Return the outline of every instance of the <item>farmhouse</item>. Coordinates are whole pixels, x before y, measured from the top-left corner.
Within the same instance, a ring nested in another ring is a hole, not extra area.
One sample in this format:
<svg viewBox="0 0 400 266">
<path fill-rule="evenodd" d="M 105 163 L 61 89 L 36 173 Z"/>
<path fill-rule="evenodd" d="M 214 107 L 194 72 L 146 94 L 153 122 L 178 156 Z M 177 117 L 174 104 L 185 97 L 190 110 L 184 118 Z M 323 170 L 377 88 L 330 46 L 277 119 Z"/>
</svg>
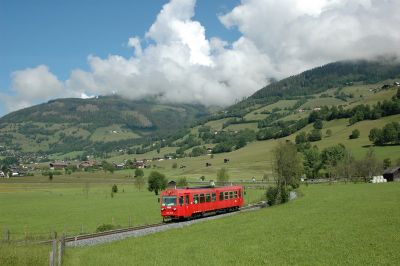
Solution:
<svg viewBox="0 0 400 266">
<path fill-rule="evenodd" d="M 396 166 L 398 167 L 390 168 L 384 171 L 383 176 L 388 182 L 395 181 L 400 181 L 400 166 Z"/>
<path fill-rule="evenodd" d="M 50 168 L 50 169 L 55 170 L 62 170 L 66 168 L 69 164 L 70 163 L 64 162 L 53 162 L 49 164 Z"/>
<path fill-rule="evenodd" d="M 120 169 L 124 169 L 125 165 L 125 163 L 114 163 L 114 167 L 117 169 L 122 170 Z"/>
<path fill-rule="evenodd" d="M 150 168 L 150 164 L 147 163 L 148 160 L 144 159 L 143 161 L 138 161 L 134 162 L 134 167 L 138 169 L 149 168 Z"/>
<path fill-rule="evenodd" d="M 84 169 L 96 166 L 97 165 L 96 161 L 84 161 L 80 162 L 78 165 L 77 163 L 77 168 L 82 168 Z"/>
<path fill-rule="evenodd" d="M 2 171 L 0 171 L 0 178 L 5 178 L 6 177 L 4 172 Z"/>
</svg>

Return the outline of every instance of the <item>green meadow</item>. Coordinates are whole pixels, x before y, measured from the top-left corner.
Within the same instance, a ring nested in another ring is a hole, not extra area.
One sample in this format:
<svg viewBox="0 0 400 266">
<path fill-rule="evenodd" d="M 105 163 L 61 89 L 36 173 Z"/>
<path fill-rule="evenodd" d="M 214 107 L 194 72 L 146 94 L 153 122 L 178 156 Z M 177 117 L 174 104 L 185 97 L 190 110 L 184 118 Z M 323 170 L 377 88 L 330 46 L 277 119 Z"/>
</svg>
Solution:
<svg viewBox="0 0 400 266">
<path fill-rule="evenodd" d="M 60 234 L 74 235 L 82 233 L 93 233 L 100 224 L 111 224 L 117 227 L 127 227 L 131 225 L 139 225 L 161 222 L 158 198 L 154 193 L 147 191 L 146 186 L 139 191 L 132 182 L 128 183 L 121 178 L 114 180 L 118 187 L 118 193 L 111 194 L 112 183 L 95 184 L 91 183 L 65 183 L 28 183 L 0 184 L 0 202 L 2 202 L 0 221 L 0 231 L 10 230 L 11 240 L 26 240 L 47 239 L 51 238 L 53 232 Z M 254 189 L 247 189 L 245 200 L 249 202 L 259 201 L 263 198 L 264 190 Z"/>
<path fill-rule="evenodd" d="M 389 183 L 385 184 L 346 184 L 301 186 L 302 197 L 287 204 L 263 209 L 193 225 L 182 229 L 175 229 L 139 238 L 133 238 L 117 242 L 91 247 L 67 249 L 65 265 L 232 265 L 397 265 L 400 259 L 400 254 L 395 247 L 400 245 L 399 229 L 400 219 L 400 183 Z"/>
</svg>

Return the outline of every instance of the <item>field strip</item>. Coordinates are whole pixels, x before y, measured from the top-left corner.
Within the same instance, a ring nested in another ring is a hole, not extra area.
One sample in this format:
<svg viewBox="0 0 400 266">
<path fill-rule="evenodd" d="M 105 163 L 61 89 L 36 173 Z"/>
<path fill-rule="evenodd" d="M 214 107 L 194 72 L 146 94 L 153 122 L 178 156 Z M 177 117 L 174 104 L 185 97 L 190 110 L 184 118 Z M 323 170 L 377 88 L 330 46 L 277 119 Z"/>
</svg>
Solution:
<svg viewBox="0 0 400 266">
<path fill-rule="evenodd" d="M 71 247 L 93 246 L 96 245 L 115 241 L 122 240 L 126 238 L 135 237 L 139 237 L 168 230 L 172 229 L 181 228 L 194 224 L 206 221 L 213 220 L 225 217 L 234 215 L 241 212 L 245 212 L 250 211 L 257 210 L 261 207 L 253 207 L 236 212 L 206 217 L 204 218 L 188 221 L 176 223 L 165 224 L 155 227 L 145 228 L 133 231 L 118 233 L 110 235 L 102 236 L 97 237 L 66 242 L 66 246 Z"/>
</svg>

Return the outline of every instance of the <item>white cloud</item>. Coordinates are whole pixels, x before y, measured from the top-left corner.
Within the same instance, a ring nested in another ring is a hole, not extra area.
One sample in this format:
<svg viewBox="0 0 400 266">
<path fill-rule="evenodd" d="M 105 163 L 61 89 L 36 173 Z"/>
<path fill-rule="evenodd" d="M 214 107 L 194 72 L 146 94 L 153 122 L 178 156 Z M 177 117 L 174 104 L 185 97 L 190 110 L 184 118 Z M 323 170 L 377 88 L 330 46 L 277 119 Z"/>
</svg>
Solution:
<svg viewBox="0 0 400 266">
<path fill-rule="evenodd" d="M 86 97 L 88 95 L 110 94 L 114 92 L 133 99 L 139 99 L 146 96 L 154 96 L 163 101 L 226 105 L 251 94 L 265 85 L 271 77 L 282 78 L 322 64 L 344 59 L 371 58 L 382 55 L 399 55 L 400 39 L 400 17 L 398 13 L 400 2 L 394 0 L 244 0 L 229 12 L 219 17 L 220 21 L 228 28 L 236 28 L 241 34 L 237 41 L 229 43 L 216 36 L 207 40 L 204 29 L 200 22 L 193 20 L 196 0 L 172 0 L 164 6 L 143 38 L 136 36 L 128 39 L 127 46 L 134 49 L 133 55 L 128 58 L 117 55 L 109 55 L 106 59 L 92 55 L 88 56 L 89 72 L 78 69 L 72 71 L 70 77 L 64 82 L 59 81 L 45 66 L 20 71 L 13 74 L 12 87 L 21 103 L 28 105 L 38 100 L 64 96 Z"/>
<path fill-rule="evenodd" d="M 400 2 L 393 0 L 380 1 L 376 0 L 320 0 L 316 1 L 292 0 L 271 0 L 267 1 L 243 0 L 241 4 L 228 13 L 220 17 L 221 22 L 228 27 L 235 27 L 264 54 L 269 56 L 274 68 L 285 76 L 299 72 L 308 68 L 334 61 L 346 59 L 371 58 L 386 54 L 399 54 L 400 36 L 400 17 L 397 13 L 400 8 Z"/>
<path fill-rule="evenodd" d="M 48 67 L 44 65 L 40 65 L 34 68 L 28 68 L 24 70 L 15 71 L 11 75 L 12 80 L 11 89 L 14 95 L 2 95 L 5 104 L 10 111 L 19 109 L 30 106 L 41 101 L 56 98 L 64 97 L 65 95 L 62 82 L 53 74 L 49 71 Z"/>
</svg>

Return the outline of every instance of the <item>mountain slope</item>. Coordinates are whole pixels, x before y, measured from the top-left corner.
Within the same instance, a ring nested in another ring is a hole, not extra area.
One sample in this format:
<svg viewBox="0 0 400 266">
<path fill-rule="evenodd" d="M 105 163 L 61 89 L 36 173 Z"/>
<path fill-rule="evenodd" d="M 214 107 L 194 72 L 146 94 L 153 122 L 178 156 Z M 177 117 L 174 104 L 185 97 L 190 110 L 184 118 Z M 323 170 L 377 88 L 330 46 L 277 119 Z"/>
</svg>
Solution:
<svg viewBox="0 0 400 266">
<path fill-rule="evenodd" d="M 207 114 L 206 108 L 199 105 L 177 104 L 162 104 L 149 100 L 134 101 L 115 96 L 108 96 L 89 99 L 59 99 L 50 101 L 46 103 L 27 108 L 8 114 L 0 119 L 1 144 L 22 149 L 22 151 L 47 151 L 68 152 L 73 150 L 91 147 L 95 144 L 127 140 L 140 139 L 149 136 L 163 136 L 174 133 L 187 126 L 195 119 Z"/>
<path fill-rule="evenodd" d="M 245 109 L 258 104 L 266 104 L 275 102 L 281 99 L 297 99 L 300 97 L 321 93 L 334 88 L 338 90 L 346 86 L 358 83 L 365 84 L 373 84 L 384 80 L 400 78 L 400 62 L 397 60 L 389 60 L 373 61 L 360 60 L 356 61 L 345 61 L 335 62 L 311 69 L 294 76 L 289 77 L 274 83 L 270 84 L 259 90 L 246 99 L 228 108 L 228 112 L 232 114 L 242 114 Z"/>
</svg>

